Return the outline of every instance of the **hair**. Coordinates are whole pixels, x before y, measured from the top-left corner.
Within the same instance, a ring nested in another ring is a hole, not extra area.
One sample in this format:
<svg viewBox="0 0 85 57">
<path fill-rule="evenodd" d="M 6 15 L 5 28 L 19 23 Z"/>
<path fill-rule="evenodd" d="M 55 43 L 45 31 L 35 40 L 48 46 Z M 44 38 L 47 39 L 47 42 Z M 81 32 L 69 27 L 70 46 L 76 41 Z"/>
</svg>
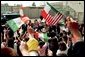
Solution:
<svg viewBox="0 0 85 57">
<path fill-rule="evenodd" d="M 38 20 L 36 19 L 35 19 L 34 22 Z"/>
<path fill-rule="evenodd" d="M 68 37 L 67 36 L 63 36 L 64 41 L 67 43 Z"/>
<path fill-rule="evenodd" d="M 43 18 L 41 15 L 40 17 L 41 21 Z"/>
<path fill-rule="evenodd" d="M 53 56 L 55 56 L 58 49 L 58 43 L 57 38 L 54 37 L 48 40 L 49 44 L 49 49 L 53 52 Z"/>
<path fill-rule="evenodd" d="M 60 33 L 60 37 L 64 36 L 63 35 L 63 33 Z"/>
<path fill-rule="evenodd" d="M 13 49 L 14 41 L 14 37 L 9 39 L 8 40 L 8 47 L 12 47 Z"/>
<path fill-rule="evenodd" d="M 62 41 L 62 37 L 61 36 L 58 40 L 58 42 Z"/>
<path fill-rule="evenodd" d="M 30 38 L 25 38 L 26 43 L 29 39 Z"/>
<path fill-rule="evenodd" d="M 67 32 L 63 30 L 63 32 L 66 36 L 67 34 Z"/>
<path fill-rule="evenodd" d="M 14 34 L 14 33 L 10 28 L 9 34 L 8 32 L 9 38 L 12 38 Z"/>
<path fill-rule="evenodd" d="M 65 43 L 61 41 L 59 44 L 59 49 L 62 51 L 66 50 L 67 48 Z"/>
<path fill-rule="evenodd" d="M 6 39 L 3 39 L 2 42 L 6 42 Z"/>
<path fill-rule="evenodd" d="M 70 29 L 67 33 L 69 36 L 71 33 Z"/>
<path fill-rule="evenodd" d="M 28 21 L 31 22 L 31 20 Z"/>
<path fill-rule="evenodd" d="M 40 40 L 39 45 L 41 49 L 42 47 L 45 43 L 46 42 L 41 41 Z"/>
<path fill-rule="evenodd" d="M 1 48 L 1 55 L 4 56 L 18 56 L 17 52 L 13 49 L 8 47 L 4 47 L 6 48 Z"/>
</svg>

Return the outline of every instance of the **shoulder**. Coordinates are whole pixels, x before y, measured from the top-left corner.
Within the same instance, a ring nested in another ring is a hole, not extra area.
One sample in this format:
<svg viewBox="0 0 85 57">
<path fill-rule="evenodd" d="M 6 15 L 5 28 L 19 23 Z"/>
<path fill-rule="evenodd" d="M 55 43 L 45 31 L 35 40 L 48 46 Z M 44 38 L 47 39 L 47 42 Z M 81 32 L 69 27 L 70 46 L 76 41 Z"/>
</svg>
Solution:
<svg viewBox="0 0 85 57">
<path fill-rule="evenodd" d="M 73 46 L 77 46 L 84 45 L 84 41 L 80 41 L 74 44 L 76 45 Z"/>
<path fill-rule="evenodd" d="M 84 47 L 84 41 L 80 41 L 80 42 L 75 43 L 74 48 L 80 48 Z"/>
</svg>

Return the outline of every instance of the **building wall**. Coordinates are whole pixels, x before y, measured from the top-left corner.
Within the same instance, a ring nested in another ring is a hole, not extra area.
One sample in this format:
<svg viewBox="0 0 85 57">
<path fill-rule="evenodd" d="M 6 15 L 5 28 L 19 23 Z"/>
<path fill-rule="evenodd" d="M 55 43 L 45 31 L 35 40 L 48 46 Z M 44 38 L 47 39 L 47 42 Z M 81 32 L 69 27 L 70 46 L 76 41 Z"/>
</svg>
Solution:
<svg viewBox="0 0 85 57">
<path fill-rule="evenodd" d="M 72 8 L 77 12 L 84 12 L 84 1 L 71 1 L 67 3 L 69 4 L 68 5 Z M 74 5 L 74 6 L 73 7 L 73 5 Z"/>
<path fill-rule="evenodd" d="M 10 10 L 9 9 L 9 8 L 7 4 L 3 4 L 2 6 L 1 4 L 1 13 L 5 13 Z"/>
<path fill-rule="evenodd" d="M 74 12 L 71 12 L 70 10 L 70 16 L 71 14 L 74 18 L 78 18 L 77 19 L 80 24 L 83 23 L 84 17 L 84 1 L 63 1 L 63 4 L 66 6 L 68 6 L 74 10 Z"/>
<path fill-rule="evenodd" d="M 23 10 L 25 15 L 26 15 L 30 18 L 39 18 L 40 16 L 41 10 L 44 8 L 42 7 L 24 7 L 24 9 Z M 20 7 L 20 5 L 16 6 L 3 5 L 1 5 L 1 13 L 5 14 L 6 12 L 19 13 Z"/>
<path fill-rule="evenodd" d="M 42 7 L 28 7 L 24 8 L 24 14 L 28 16 L 30 18 L 39 18 L 40 16 L 41 10 L 44 8 Z"/>
<path fill-rule="evenodd" d="M 1 4 L 1 13 L 6 14 L 4 13 L 14 12 L 19 13 L 20 4 L 19 6 L 10 6 L 7 4 Z"/>
<path fill-rule="evenodd" d="M 20 13 L 19 12 L 20 6 L 12 6 L 12 12 Z"/>
</svg>

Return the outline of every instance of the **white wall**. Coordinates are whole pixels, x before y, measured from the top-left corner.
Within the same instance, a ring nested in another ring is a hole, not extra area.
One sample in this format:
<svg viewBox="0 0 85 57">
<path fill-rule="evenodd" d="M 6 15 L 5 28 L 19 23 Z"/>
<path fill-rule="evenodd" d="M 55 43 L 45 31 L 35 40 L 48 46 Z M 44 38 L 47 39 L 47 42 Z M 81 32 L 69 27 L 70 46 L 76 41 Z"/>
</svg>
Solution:
<svg viewBox="0 0 85 57">
<path fill-rule="evenodd" d="M 83 23 L 84 17 L 84 1 L 63 1 L 63 5 L 65 5 L 69 6 L 73 9 L 76 11 L 74 12 L 76 12 L 74 17 L 77 18 L 79 23 Z"/>
<path fill-rule="evenodd" d="M 70 1 L 69 3 L 69 0 L 67 4 L 77 12 L 84 12 L 84 1 Z"/>
</svg>

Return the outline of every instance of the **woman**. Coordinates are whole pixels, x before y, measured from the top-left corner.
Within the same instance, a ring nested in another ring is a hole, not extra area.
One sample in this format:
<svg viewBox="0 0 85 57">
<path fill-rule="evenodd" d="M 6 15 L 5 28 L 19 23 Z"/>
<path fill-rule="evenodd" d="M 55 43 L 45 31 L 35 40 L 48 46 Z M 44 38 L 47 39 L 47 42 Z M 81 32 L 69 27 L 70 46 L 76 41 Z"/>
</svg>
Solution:
<svg viewBox="0 0 85 57">
<path fill-rule="evenodd" d="M 59 49 L 58 49 L 56 54 L 58 55 L 56 56 L 61 56 L 62 54 L 67 55 L 67 51 L 68 51 L 65 43 L 61 41 L 59 44 Z"/>
<path fill-rule="evenodd" d="M 46 54 L 47 42 L 46 43 L 42 41 L 39 42 L 39 48 L 38 46 L 39 51 L 38 51 L 40 56 L 46 56 Z"/>
</svg>

